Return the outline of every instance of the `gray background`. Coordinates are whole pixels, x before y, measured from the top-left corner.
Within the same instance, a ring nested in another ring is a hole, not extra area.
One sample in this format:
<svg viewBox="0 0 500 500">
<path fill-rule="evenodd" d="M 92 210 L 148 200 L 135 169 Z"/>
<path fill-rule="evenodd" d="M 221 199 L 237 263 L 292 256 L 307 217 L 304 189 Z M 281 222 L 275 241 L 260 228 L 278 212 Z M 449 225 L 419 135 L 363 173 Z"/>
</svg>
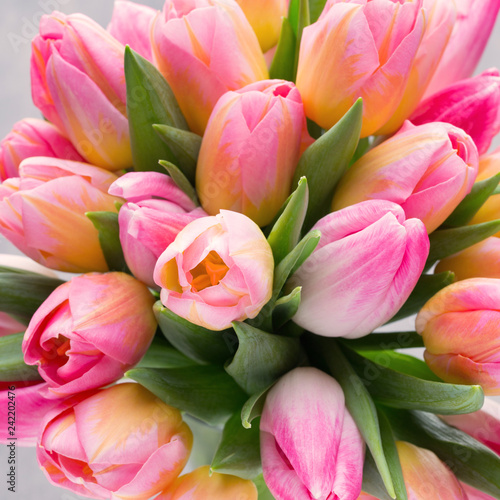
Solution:
<svg viewBox="0 0 500 500">
<path fill-rule="evenodd" d="M 0 89 L 0 138 L 5 136 L 16 121 L 26 117 L 40 117 L 39 113 L 31 101 L 29 70 L 30 48 L 30 40 L 37 32 L 37 26 L 41 16 L 54 10 L 59 10 L 65 13 L 81 12 L 91 17 L 105 27 L 110 19 L 113 6 L 112 0 L 1 0 L 2 14 L 0 18 L 0 66 L 1 70 Z M 7 498 L 47 500 L 75 500 L 83 498 L 65 490 L 51 486 L 38 467 L 34 448 L 18 448 L 18 471 L 17 490 L 15 494 L 8 492 L 5 479 L 0 480 L 0 498 Z M 500 25 L 498 22 L 476 73 L 493 66 L 500 66 Z M 7 466 L 6 450 L 4 446 L 0 446 L 0 478 L 6 478 Z M 14 247 L 4 240 L 0 239 L 0 252 L 18 253 Z M 159 0 L 142 0 L 142 3 L 161 9 L 163 2 Z M 412 329 L 413 325 L 408 321 L 404 324 L 394 325 L 394 328 Z M 492 148 L 500 146 L 500 137 L 496 137 Z M 208 433 L 206 439 L 212 441 L 216 438 Z"/>
</svg>

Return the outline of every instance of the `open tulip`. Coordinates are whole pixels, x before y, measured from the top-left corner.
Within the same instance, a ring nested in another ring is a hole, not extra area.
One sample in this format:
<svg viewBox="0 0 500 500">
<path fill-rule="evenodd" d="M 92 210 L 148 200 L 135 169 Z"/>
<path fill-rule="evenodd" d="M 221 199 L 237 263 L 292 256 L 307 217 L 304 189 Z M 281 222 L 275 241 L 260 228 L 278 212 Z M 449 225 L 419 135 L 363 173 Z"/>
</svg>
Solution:
<svg viewBox="0 0 500 500">
<path fill-rule="evenodd" d="M 500 295 L 500 279 L 475 278 L 461 281 L 448 286 L 440 291 L 425 304 L 416 319 L 416 331 L 422 335 L 426 350 L 424 354 L 427 363 L 431 370 L 444 380 L 452 383 L 473 384 L 481 385 L 486 395 L 500 395 L 500 336 L 498 328 L 500 317 L 499 305 Z"/>
<path fill-rule="evenodd" d="M 0 182 L 3 182 L 7 178 L 19 176 L 19 165 L 25 159 L 30 157 L 39 156 L 52 157 L 77 161 L 84 161 L 69 140 L 53 125 L 43 120 L 30 118 L 26 118 L 18 122 L 13 126 L 12 130 L 0 143 Z"/>
<path fill-rule="evenodd" d="M 152 29 L 153 54 L 159 69 L 170 84 L 182 111 L 192 131 L 202 135 L 206 126 L 210 115 L 218 100 L 226 91 L 238 89 L 254 82 L 268 78 L 266 64 L 256 36 L 241 9 L 235 1 L 215 0 L 166 0 L 163 12 L 156 17 Z"/>
<path fill-rule="evenodd" d="M 124 383 L 99 391 L 88 397 L 80 395 L 63 402 L 47 414 L 42 424 L 37 450 L 38 462 L 50 481 L 57 486 L 66 488 L 77 494 L 99 499 L 147 500 L 167 487 L 183 469 L 188 459 L 192 445 L 192 434 L 178 410 L 167 405 L 139 384 Z"/>
<path fill-rule="evenodd" d="M 26 331 L 23 343 L 24 360 L 28 364 L 37 365 L 40 374 L 47 382 L 49 387 L 48 396 L 62 397 L 104 386 L 121 378 L 126 370 L 140 361 L 151 343 L 157 325 L 152 309 L 154 298 L 145 285 L 125 273 L 112 273 L 100 274 L 94 273 L 76 277 L 60 286 L 47 298 L 33 316 Z"/>
<path fill-rule="evenodd" d="M 344 394 L 340 386 L 333 378 L 316 368 L 306 367 L 292 370 L 279 380 L 267 395 L 260 424 L 261 454 L 264 478 L 271 492 L 277 500 L 317 499 L 338 498 L 345 500 L 356 500 L 361 490 L 362 475 L 364 456 L 364 442 L 351 416 L 345 406 Z"/>
<path fill-rule="evenodd" d="M 302 287 L 300 306 L 293 319 L 297 324 L 318 335 L 337 337 L 357 338 L 366 335 L 389 320 L 401 307 L 413 289 L 424 267 L 429 252 L 429 241 L 423 223 L 417 219 L 405 219 L 403 208 L 393 203 L 380 200 L 374 200 L 357 204 L 325 216 L 312 228 L 321 231 L 321 239 L 316 249 L 291 279 L 294 285 Z"/>
<path fill-rule="evenodd" d="M 238 91 L 226 93 L 218 102 L 209 121 L 202 143 L 196 173 L 196 184 L 202 206 L 210 214 L 215 216 L 222 208 L 246 214 L 260 226 L 269 224 L 290 194 L 293 175 L 300 157 L 302 139 L 306 122 L 301 97 L 293 83 L 277 80 L 269 80 L 250 85 Z"/>
<path fill-rule="evenodd" d="M 154 272 L 154 280 L 161 288 L 161 302 L 170 310 L 191 322 L 212 330 L 222 330 L 231 326 L 232 322 L 255 317 L 271 297 L 272 291 L 274 265 L 272 251 L 265 237 L 257 225 L 247 217 L 241 214 L 222 209 L 219 215 L 197 219 L 186 226 L 158 259 Z"/>
<path fill-rule="evenodd" d="M 82 14 L 65 15 L 56 11 L 49 16 L 42 16 L 40 23 L 40 34 L 35 37 L 32 43 L 31 76 L 33 101 L 47 119 L 55 124 L 71 141 L 81 155 L 88 162 L 109 170 L 119 170 L 132 166 L 128 121 L 126 115 L 126 90 L 124 72 L 124 46 L 95 22 Z"/>
<path fill-rule="evenodd" d="M 332 202 L 332 210 L 338 210 L 362 201 L 373 199 L 388 200 L 398 204 L 403 208 L 407 218 L 417 218 L 423 221 L 429 233 L 435 230 L 453 211 L 471 189 L 476 178 L 478 167 L 478 156 L 477 149 L 472 139 L 464 131 L 446 123 L 432 123 L 416 126 L 407 121 L 405 126 L 394 136 L 368 152 L 353 165 L 339 183 Z"/>
<path fill-rule="evenodd" d="M 189 197 L 175 185 L 174 181 L 168 176 L 160 173 L 152 172 L 130 172 L 121 177 L 110 186 L 109 193 L 126 199 L 128 201 L 120 208 L 119 217 L 120 240 L 127 265 L 135 276 L 152 288 L 156 287 L 153 277 L 154 268 L 159 257 L 181 230 L 190 222 L 196 219 L 208 215 L 201 209 L 196 207 Z"/>
<path fill-rule="evenodd" d="M 115 203 L 118 199 L 106 193 L 108 188 L 117 177 L 108 171 L 84 163 L 43 157 L 34 157 L 23 161 L 20 168 L 20 177 L 5 180 L 0 186 L 0 233 L 29 257 L 47 267 L 68 272 L 108 271 L 108 267 L 101 249 L 97 231 L 90 220 L 84 214 L 89 211 L 116 211 Z"/>
</svg>

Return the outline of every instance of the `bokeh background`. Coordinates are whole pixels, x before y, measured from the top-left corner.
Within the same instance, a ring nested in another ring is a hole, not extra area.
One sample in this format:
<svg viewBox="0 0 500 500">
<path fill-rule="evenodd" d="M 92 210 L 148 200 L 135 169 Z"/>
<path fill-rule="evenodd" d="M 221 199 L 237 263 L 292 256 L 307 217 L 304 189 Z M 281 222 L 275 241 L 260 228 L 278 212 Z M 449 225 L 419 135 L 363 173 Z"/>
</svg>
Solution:
<svg viewBox="0 0 500 500">
<path fill-rule="evenodd" d="M 36 34 L 41 16 L 57 10 L 67 14 L 78 12 L 88 15 L 105 27 L 111 18 L 113 7 L 113 0 L 1 0 L 0 31 L 0 139 L 5 136 L 16 121 L 26 117 L 40 117 L 39 110 L 32 105 L 30 82 L 30 66 L 31 40 Z M 85 498 L 62 489 L 52 486 L 45 478 L 37 463 L 35 449 L 31 448 L 17 448 L 17 486 L 15 495 L 8 491 L 6 480 L 0 480 L 0 498 L 11 498 L 27 500 L 77 500 Z M 493 66 L 500 67 L 500 20 L 496 25 L 489 43 L 477 69 L 476 74 Z M 7 466 L 7 451 L 4 445 L 0 445 L 0 477 L 6 478 Z M 15 247 L 0 237 L 0 253 L 19 253 Z M 161 10 L 163 0 L 142 0 L 138 2 Z M 394 329 L 414 329 L 410 320 L 405 323 L 393 324 Z M 500 135 L 492 143 L 492 150 L 500 145 Z M 207 436 L 208 440 L 213 440 L 213 436 Z M 17 418 L 21 419 L 22 415 L 17 414 Z M 0 404 L 7 403 L 0 400 Z"/>
</svg>

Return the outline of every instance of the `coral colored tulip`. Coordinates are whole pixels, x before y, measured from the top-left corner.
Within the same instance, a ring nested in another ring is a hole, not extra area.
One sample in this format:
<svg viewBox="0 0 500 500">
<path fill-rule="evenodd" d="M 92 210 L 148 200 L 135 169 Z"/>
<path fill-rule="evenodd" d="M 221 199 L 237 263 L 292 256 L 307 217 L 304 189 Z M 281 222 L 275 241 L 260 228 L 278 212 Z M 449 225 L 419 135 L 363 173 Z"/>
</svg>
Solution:
<svg viewBox="0 0 500 500">
<path fill-rule="evenodd" d="M 423 223 L 417 219 L 406 219 L 401 207 L 391 202 L 376 200 L 360 203 L 330 214 L 321 219 L 313 228 L 321 232 L 321 238 L 318 246 L 306 262 L 292 277 L 293 285 L 302 287 L 300 306 L 293 320 L 305 329 L 322 336 L 356 338 L 366 335 L 389 320 L 401 307 L 413 289 L 423 269 L 429 250 L 429 241 Z"/>
<path fill-rule="evenodd" d="M 166 0 L 162 13 L 157 16 L 152 26 L 152 40 L 154 57 L 160 70 L 171 86 L 183 113 L 192 131 L 202 135 L 212 111 L 220 97 L 229 90 L 236 90 L 251 83 L 268 78 L 266 64 L 256 36 L 241 9 L 235 1 L 217 0 Z"/>
<path fill-rule="evenodd" d="M 250 85 L 238 91 L 226 93 L 218 102 L 209 121 L 203 140 L 197 165 L 196 184 L 202 206 L 210 214 L 215 216 L 222 208 L 246 214 L 260 226 L 270 223 L 290 193 L 293 176 L 301 154 L 302 137 L 307 127 L 300 93 L 292 83 L 281 80 L 270 80 Z"/>
<path fill-rule="evenodd" d="M 494 136 L 500 131 L 500 72 L 495 68 L 486 71 L 476 77 L 460 81 L 431 96 L 421 103 L 410 119 L 413 124 L 418 125 L 433 122 L 447 122 L 463 130 L 472 137 L 478 149 L 479 154 L 486 153 Z"/>
<path fill-rule="evenodd" d="M 417 218 L 423 221 L 429 233 L 435 230 L 453 211 L 471 189 L 477 175 L 478 163 L 478 155 L 476 146 L 470 137 L 460 129 L 445 123 L 432 123 L 416 126 L 407 121 L 405 126 L 394 136 L 368 152 L 353 165 L 338 185 L 332 204 L 332 210 L 337 210 L 362 201 L 373 199 L 389 200 L 398 204 L 404 209 L 407 218 Z"/>
<path fill-rule="evenodd" d="M 100 499 L 147 500 L 167 487 L 180 473 L 187 462 L 192 445 L 192 434 L 178 410 L 164 403 L 143 387 L 134 383 L 124 383 L 99 391 L 88 397 L 80 395 L 64 402 L 47 414 L 42 425 L 37 450 L 38 462 L 50 481 L 57 486 L 66 488 L 77 494 Z"/>
<path fill-rule="evenodd" d="M 126 90 L 124 72 L 124 46 L 91 19 L 81 14 L 66 15 L 54 11 L 50 16 L 42 16 L 40 23 L 40 34 L 35 37 L 32 43 L 31 76 L 33 101 L 47 119 L 54 123 L 71 141 L 83 158 L 90 163 L 109 170 L 118 170 L 132 166 L 128 121 L 126 115 Z"/>
<path fill-rule="evenodd" d="M 18 122 L 13 126 L 12 130 L 0 143 L 0 183 L 8 178 L 19 176 L 19 166 L 23 159 L 35 156 L 39 156 L 52 157 L 77 161 L 84 161 L 78 153 L 69 140 L 63 136 L 55 126 L 43 120 L 30 118 L 26 118 Z"/>
<path fill-rule="evenodd" d="M 253 482 L 236 476 L 214 472 L 210 476 L 210 466 L 206 466 L 200 467 L 189 473 L 179 477 L 170 485 L 168 489 L 154 499 L 156 500 L 257 500 L 258 496 L 257 489 Z"/>
<path fill-rule="evenodd" d="M 467 495 L 467 499 L 470 500 L 497 500 L 493 497 L 474 488 L 464 483 L 461 483 L 462 488 L 463 488 Z"/>
<path fill-rule="evenodd" d="M 121 378 L 126 370 L 138 363 L 150 345 L 157 326 L 152 309 L 154 298 L 145 285 L 127 274 L 114 272 L 103 274 L 93 273 L 76 277 L 60 286 L 47 298 L 33 316 L 26 331 L 23 343 L 24 360 L 28 364 L 37 365 L 40 374 L 49 385 L 48 395 L 56 397 L 66 396 L 104 386 Z"/>
<path fill-rule="evenodd" d="M 340 386 L 333 378 L 315 368 L 305 367 L 292 370 L 279 380 L 267 396 L 260 424 L 261 454 L 264 479 L 271 492 L 277 500 L 320 499 L 340 498 L 344 500 L 356 500 L 361 490 L 362 475 L 364 456 L 364 442 L 351 416 L 345 406 L 344 395 Z"/>
<path fill-rule="evenodd" d="M 244 215 L 222 209 L 219 215 L 197 219 L 186 226 L 158 259 L 154 272 L 154 280 L 161 288 L 161 302 L 173 312 L 193 323 L 212 330 L 222 330 L 231 326 L 232 322 L 255 317 L 271 297 L 272 291 L 274 265 L 272 251 L 265 237 L 256 224 Z"/>
<path fill-rule="evenodd" d="M 425 304 L 416 319 L 416 331 L 422 335 L 426 350 L 424 354 L 425 359 L 431 370 L 444 380 L 452 383 L 481 385 L 486 395 L 500 395 L 500 337 L 498 326 L 500 319 L 499 303 L 500 299 L 500 279 L 476 278 L 460 281 L 448 286 L 440 291 Z"/>
<path fill-rule="evenodd" d="M 156 287 L 153 277 L 154 268 L 159 257 L 181 230 L 190 222 L 196 219 L 208 215 L 201 209 L 196 207 L 189 197 L 177 187 L 169 176 L 154 172 L 130 172 L 121 177 L 110 186 L 109 193 L 126 199 L 127 203 L 122 206 L 119 213 L 120 240 L 128 267 L 136 277 L 152 288 Z"/>
<path fill-rule="evenodd" d="M 84 213 L 94 211 L 116 211 L 115 203 L 118 199 L 107 194 L 108 188 L 117 177 L 108 171 L 84 163 L 41 157 L 34 157 L 23 161 L 20 168 L 20 178 L 7 179 L 0 186 L 0 233 L 29 257 L 49 268 L 70 272 L 107 271 L 108 267 L 101 249 L 97 231 Z"/>
</svg>

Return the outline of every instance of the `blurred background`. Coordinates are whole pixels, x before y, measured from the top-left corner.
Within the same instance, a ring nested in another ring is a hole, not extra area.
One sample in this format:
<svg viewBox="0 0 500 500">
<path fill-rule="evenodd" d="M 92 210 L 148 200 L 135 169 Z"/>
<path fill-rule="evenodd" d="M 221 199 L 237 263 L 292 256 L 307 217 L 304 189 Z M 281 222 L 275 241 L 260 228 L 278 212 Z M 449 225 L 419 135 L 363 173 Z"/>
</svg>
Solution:
<svg viewBox="0 0 500 500">
<path fill-rule="evenodd" d="M 32 103 L 30 84 L 30 66 L 31 40 L 38 31 L 38 24 L 42 15 L 58 10 L 67 14 L 79 12 L 89 16 L 105 27 L 110 20 L 113 7 L 113 0 L 3 0 L 2 5 L 2 14 L 0 18 L 0 30 L 1 36 L 0 61 L 2 70 L 0 84 L 0 140 L 8 133 L 15 122 L 26 117 L 42 117 Z M 35 449 L 31 448 L 17 448 L 17 486 L 15 494 L 8 492 L 6 480 L 0 481 L 0 498 L 16 498 L 26 500 L 76 500 L 85 498 L 62 489 L 52 486 L 45 478 L 37 463 Z M 500 22 L 497 23 L 489 43 L 475 74 L 493 66 L 500 66 Z M 5 446 L 0 446 L 0 476 L 4 478 L 7 471 L 7 451 Z M 0 237 L 0 253 L 20 253 L 11 244 Z M 390 325 L 394 331 L 413 329 L 412 322 L 407 320 L 405 324 L 397 323 Z M 139 2 L 161 10 L 163 0 L 143 0 Z M 492 150 L 500 145 L 500 135 L 492 143 Z M 23 417 L 17 414 L 18 419 Z"/>
</svg>

